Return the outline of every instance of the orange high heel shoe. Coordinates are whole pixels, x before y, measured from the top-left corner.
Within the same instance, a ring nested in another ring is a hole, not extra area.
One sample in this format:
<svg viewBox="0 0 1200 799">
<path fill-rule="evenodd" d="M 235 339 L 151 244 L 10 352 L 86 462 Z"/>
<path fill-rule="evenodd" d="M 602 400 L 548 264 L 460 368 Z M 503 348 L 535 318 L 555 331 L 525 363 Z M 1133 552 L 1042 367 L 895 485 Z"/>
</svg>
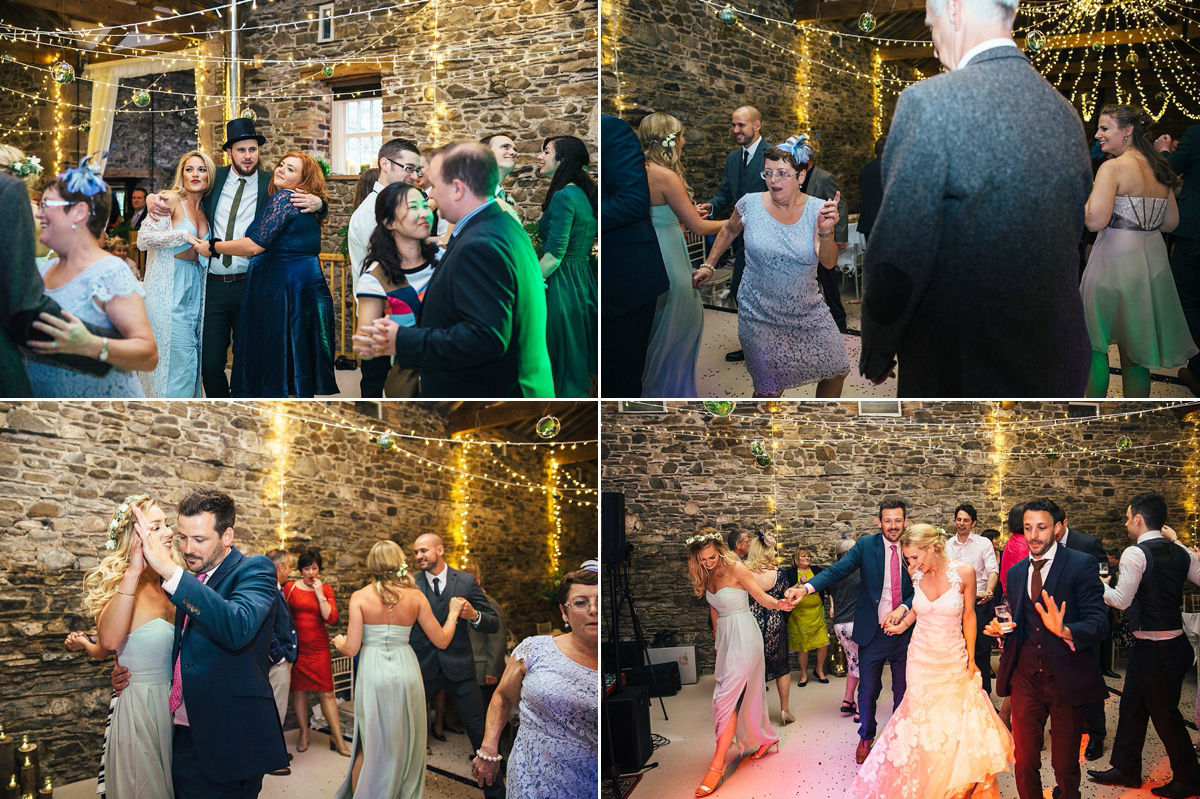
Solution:
<svg viewBox="0 0 1200 799">
<path fill-rule="evenodd" d="M 766 756 L 773 747 L 778 753 L 779 749 L 779 742 L 777 741 L 773 743 L 760 746 L 756 752 L 750 756 L 750 759 L 755 760 L 759 760 Z"/>
<path fill-rule="evenodd" d="M 710 768 L 707 772 L 704 781 L 695 791 L 695 796 L 700 797 L 708 796 L 713 793 L 724 775 L 724 769 L 719 770 Z M 711 779 L 715 774 L 715 779 Z"/>
</svg>

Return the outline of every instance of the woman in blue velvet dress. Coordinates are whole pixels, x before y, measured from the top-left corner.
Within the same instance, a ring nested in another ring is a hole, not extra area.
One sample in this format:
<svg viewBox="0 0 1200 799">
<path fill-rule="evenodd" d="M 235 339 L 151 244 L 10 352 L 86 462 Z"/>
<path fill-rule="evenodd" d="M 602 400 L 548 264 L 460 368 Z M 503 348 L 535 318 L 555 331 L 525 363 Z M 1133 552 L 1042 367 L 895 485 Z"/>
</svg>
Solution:
<svg viewBox="0 0 1200 799">
<path fill-rule="evenodd" d="M 232 366 L 231 397 L 309 397 L 339 393 L 333 366 L 334 319 L 332 295 L 319 266 L 320 223 L 316 215 L 302 213 L 289 202 L 292 190 L 301 190 L 327 199 L 323 172 L 312 156 L 290 151 L 278 162 L 270 190 L 271 198 L 241 239 L 211 242 L 211 255 L 252 255 Z M 209 243 L 196 241 L 197 251 L 208 255 Z"/>
</svg>

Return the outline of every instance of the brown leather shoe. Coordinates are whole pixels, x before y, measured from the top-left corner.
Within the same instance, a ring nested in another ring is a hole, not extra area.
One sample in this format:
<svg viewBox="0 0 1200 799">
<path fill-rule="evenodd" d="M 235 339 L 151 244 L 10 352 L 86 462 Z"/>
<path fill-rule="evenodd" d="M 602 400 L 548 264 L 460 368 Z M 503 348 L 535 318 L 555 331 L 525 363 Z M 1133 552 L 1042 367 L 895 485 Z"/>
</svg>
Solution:
<svg viewBox="0 0 1200 799">
<path fill-rule="evenodd" d="M 857 746 L 855 756 L 856 763 L 861 764 L 865 761 L 872 747 L 873 742 L 872 740 L 862 739 Z"/>
</svg>

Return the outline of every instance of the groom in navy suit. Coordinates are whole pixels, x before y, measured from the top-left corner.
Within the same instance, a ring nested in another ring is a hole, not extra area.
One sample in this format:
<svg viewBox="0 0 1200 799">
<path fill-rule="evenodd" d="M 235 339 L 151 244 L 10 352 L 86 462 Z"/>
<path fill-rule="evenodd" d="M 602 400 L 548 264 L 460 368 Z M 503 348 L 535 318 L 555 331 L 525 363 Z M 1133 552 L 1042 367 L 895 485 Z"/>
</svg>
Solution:
<svg viewBox="0 0 1200 799">
<path fill-rule="evenodd" d="M 177 565 L 159 538 L 148 533 L 139 512 L 135 510 L 147 564 L 163 578 L 163 587 L 177 607 L 175 640 L 172 655 L 175 672 L 169 701 L 175 724 L 172 771 L 176 799 L 251 799 L 258 796 L 265 773 L 288 767 L 286 748 L 268 676 L 277 586 L 275 565 L 265 556 L 247 557 L 233 547 L 235 506 L 231 497 L 213 490 L 200 490 L 186 496 L 179 504 L 177 532 L 187 571 Z"/>
<path fill-rule="evenodd" d="M 1017 791 L 1020 799 L 1042 799 L 1040 764 L 1047 716 L 1052 721 L 1051 757 L 1057 785 L 1056 799 L 1080 799 L 1080 753 L 1086 705 L 1106 699 L 1108 690 L 1101 674 L 1096 646 L 1108 636 L 1108 618 L 1095 557 L 1057 544 L 1063 532 L 1065 515 L 1055 502 L 1041 497 L 1025 504 L 1023 526 L 1031 557 L 1012 566 L 1007 576 L 1007 593 L 1015 627 L 1008 635 L 996 680 L 997 695 L 1011 697 Z M 1004 634 L 995 618 L 983 630 L 996 638 Z"/>
<path fill-rule="evenodd" d="M 804 585 L 788 589 L 787 598 L 829 589 L 858 569 L 862 575 L 855 616 L 853 639 L 859 647 L 859 666 L 858 709 L 860 717 L 860 741 L 856 750 L 856 761 L 861 764 L 867 757 L 876 733 L 876 706 L 881 691 L 884 662 L 891 664 L 894 709 L 900 704 L 906 689 L 906 661 L 911 629 L 896 635 L 883 634 L 882 623 L 890 617 L 897 623 L 913 605 L 913 587 L 898 544 L 906 525 L 906 505 L 902 499 L 891 497 L 881 501 L 877 523 L 882 533 L 862 537 L 846 555 Z"/>
</svg>

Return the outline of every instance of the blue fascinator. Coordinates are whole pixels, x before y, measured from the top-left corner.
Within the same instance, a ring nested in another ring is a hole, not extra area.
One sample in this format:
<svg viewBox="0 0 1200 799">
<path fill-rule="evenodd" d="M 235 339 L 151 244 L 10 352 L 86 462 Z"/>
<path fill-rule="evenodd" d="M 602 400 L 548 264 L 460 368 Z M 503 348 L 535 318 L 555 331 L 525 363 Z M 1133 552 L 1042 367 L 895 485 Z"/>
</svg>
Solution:
<svg viewBox="0 0 1200 799">
<path fill-rule="evenodd" d="M 77 168 L 67 170 L 58 178 L 66 180 L 67 190 L 72 193 L 81 193 L 87 196 L 92 197 L 109 188 L 98 172 L 93 169 L 90 164 L 92 156 L 88 155 L 81 159 Z"/>
<path fill-rule="evenodd" d="M 808 145 L 809 138 L 807 134 L 801 134 L 789 138 L 783 144 L 779 145 L 780 149 L 791 153 L 797 162 L 802 165 L 808 165 L 813 153 L 812 148 Z"/>
</svg>

